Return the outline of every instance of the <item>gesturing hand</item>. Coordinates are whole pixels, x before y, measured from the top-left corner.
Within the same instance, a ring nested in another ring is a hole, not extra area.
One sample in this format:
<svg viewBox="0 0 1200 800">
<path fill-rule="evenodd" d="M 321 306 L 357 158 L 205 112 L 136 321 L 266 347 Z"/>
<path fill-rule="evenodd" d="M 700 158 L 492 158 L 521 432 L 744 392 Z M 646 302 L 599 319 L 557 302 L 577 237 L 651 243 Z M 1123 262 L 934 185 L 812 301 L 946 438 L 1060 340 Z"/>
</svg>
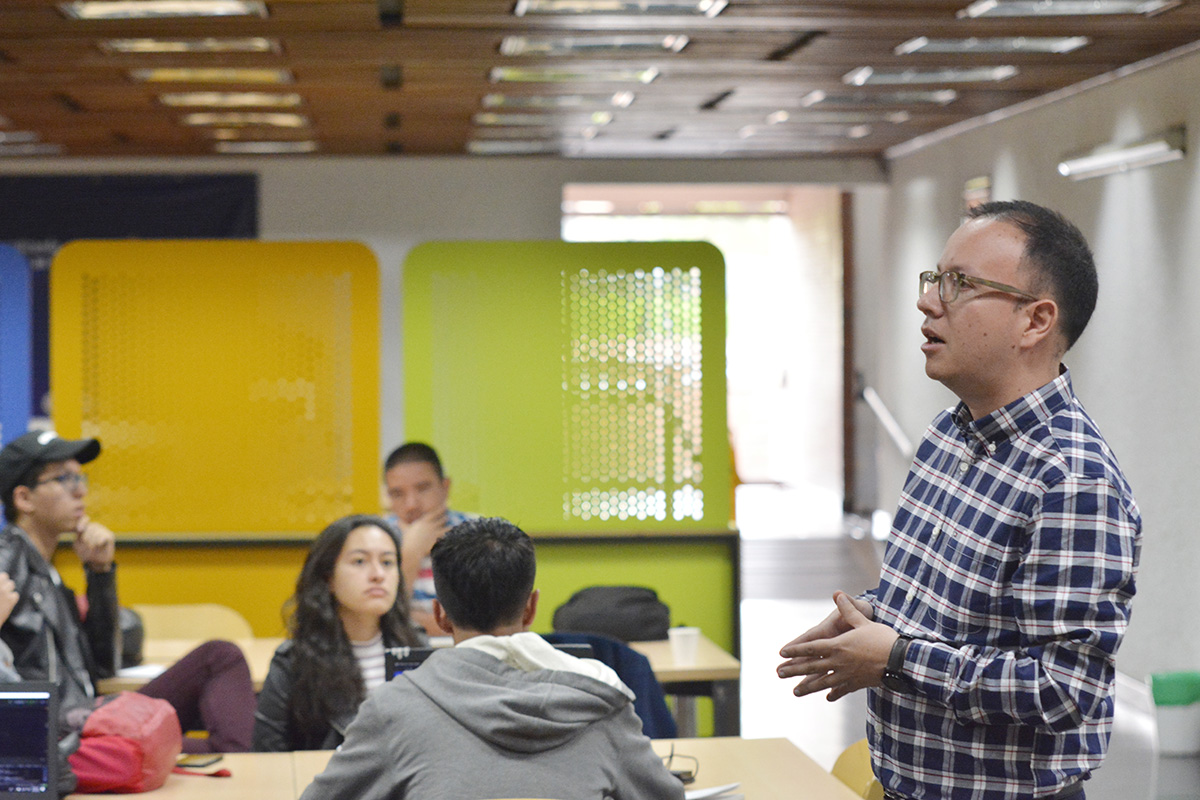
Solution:
<svg viewBox="0 0 1200 800">
<path fill-rule="evenodd" d="M 827 699 L 833 701 L 859 689 L 879 685 L 892 646 L 898 635 L 891 627 L 870 621 L 873 610 L 867 601 L 857 601 L 839 590 L 833 597 L 837 609 L 821 623 L 785 645 L 779 652 L 785 660 L 776 670 L 781 679 L 803 676 L 792 692 L 799 697 L 829 689 Z"/>
</svg>

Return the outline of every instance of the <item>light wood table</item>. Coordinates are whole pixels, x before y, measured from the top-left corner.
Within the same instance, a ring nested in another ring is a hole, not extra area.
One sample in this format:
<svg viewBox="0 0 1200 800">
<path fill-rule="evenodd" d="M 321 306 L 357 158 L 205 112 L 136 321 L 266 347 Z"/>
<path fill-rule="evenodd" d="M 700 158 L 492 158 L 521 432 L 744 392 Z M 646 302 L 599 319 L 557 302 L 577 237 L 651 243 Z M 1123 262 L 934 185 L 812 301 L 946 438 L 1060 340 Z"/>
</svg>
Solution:
<svg viewBox="0 0 1200 800">
<path fill-rule="evenodd" d="M 683 761 L 680 756 L 693 756 L 697 761 L 696 781 L 686 788 L 690 790 L 740 783 L 736 791 L 750 800 L 853 800 L 859 797 L 786 739 L 743 739 L 732 736 L 694 739 L 656 740 L 651 745 L 664 758 L 674 748 L 677 765 Z M 172 774 L 163 786 L 144 795 L 161 800 L 295 800 L 328 763 L 333 751 L 304 751 L 293 753 L 226 754 L 220 763 L 206 769 L 226 768 L 233 774 L 227 778 Z M 113 798 L 109 795 L 72 794 L 72 798 Z"/>
<path fill-rule="evenodd" d="M 157 800 L 296 800 L 295 775 L 293 753 L 240 753 L 224 755 L 218 764 L 198 770 L 206 772 L 224 768 L 232 772 L 231 777 L 223 778 L 192 775 L 170 774 L 162 787 L 136 796 L 141 797 L 153 796 Z M 70 798 L 101 798 L 111 800 L 118 795 L 71 793 Z"/>
<path fill-rule="evenodd" d="M 736 736 L 740 734 L 740 661 L 701 634 L 695 660 L 686 664 L 676 663 L 668 640 L 656 641 L 630 642 L 631 647 L 645 655 L 666 693 L 676 697 L 676 719 L 681 737 L 694 736 L 696 731 L 694 696 L 708 696 L 712 698 L 714 711 L 714 733 L 718 736 Z"/>
<path fill-rule="evenodd" d="M 143 666 L 150 669 L 134 668 L 126 674 L 100 680 L 97 688 L 102 694 L 136 690 L 151 680 L 153 675 L 148 674 L 154 666 L 169 667 L 204 641 L 193 639 L 146 639 L 143 648 Z M 285 639 L 278 637 L 238 639 L 231 640 L 241 648 L 247 660 L 256 693 L 261 689 L 276 649 Z"/>
<path fill-rule="evenodd" d="M 652 744 L 656 752 L 665 757 L 674 748 L 677 766 L 682 763 L 681 755 L 695 757 L 698 766 L 695 782 L 687 786 L 688 791 L 736 783 L 741 785 L 735 792 L 743 794 L 746 800 L 795 800 L 799 797 L 809 800 L 858 800 L 858 796 L 787 739 L 743 739 L 736 737 L 708 737 L 704 738 L 654 740 Z M 324 768 L 331 755 L 331 751 L 307 751 L 294 753 L 294 776 L 297 793 L 301 792 Z"/>
</svg>

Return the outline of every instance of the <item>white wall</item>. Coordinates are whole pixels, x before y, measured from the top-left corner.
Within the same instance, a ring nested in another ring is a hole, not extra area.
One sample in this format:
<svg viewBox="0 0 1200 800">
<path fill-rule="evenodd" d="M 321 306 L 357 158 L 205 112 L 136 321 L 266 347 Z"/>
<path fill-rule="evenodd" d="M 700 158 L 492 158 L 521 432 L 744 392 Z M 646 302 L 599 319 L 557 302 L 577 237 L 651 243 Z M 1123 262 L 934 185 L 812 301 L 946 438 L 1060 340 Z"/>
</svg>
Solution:
<svg viewBox="0 0 1200 800">
<path fill-rule="evenodd" d="M 1200 668 L 1200 625 L 1195 624 L 1200 572 L 1200 546 L 1194 502 L 1200 479 L 1200 427 L 1192 416 L 1200 388 L 1200 177 L 1196 136 L 1200 131 L 1200 56 L 1194 53 L 960 135 L 891 161 L 884 239 L 887 244 L 876 286 L 883 299 L 875 321 L 861 321 L 863 360 L 872 365 L 881 394 L 892 404 L 906 431 L 915 438 L 937 411 L 954 401 L 947 391 L 924 377 L 916 302 L 917 272 L 934 266 L 945 240 L 959 222 L 965 180 L 978 175 L 991 175 L 994 199 L 1025 199 L 1055 208 L 1078 224 L 1093 246 L 1100 276 L 1100 298 L 1089 328 L 1067 357 L 1077 392 L 1113 446 L 1134 489 L 1144 516 L 1144 541 L 1133 622 L 1119 658 L 1121 670 L 1139 677 L 1151 672 Z M 1190 153 L 1186 161 L 1075 183 L 1059 176 L 1054 166 L 1063 156 L 1113 140 L 1133 141 L 1181 122 L 1188 124 Z M 884 456 L 880 506 L 895 506 L 906 465 L 897 458 Z"/>
</svg>

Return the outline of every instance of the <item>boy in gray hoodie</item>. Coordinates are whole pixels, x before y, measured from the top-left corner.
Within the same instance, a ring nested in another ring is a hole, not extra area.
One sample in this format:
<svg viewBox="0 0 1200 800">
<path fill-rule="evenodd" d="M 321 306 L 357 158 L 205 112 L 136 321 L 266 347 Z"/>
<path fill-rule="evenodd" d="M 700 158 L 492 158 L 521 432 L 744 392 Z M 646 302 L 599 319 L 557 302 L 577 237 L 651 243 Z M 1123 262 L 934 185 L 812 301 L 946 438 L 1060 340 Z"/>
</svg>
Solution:
<svg viewBox="0 0 1200 800">
<path fill-rule="evenodd" d="M 633 694 L 605 664 L 563 654 L 528 629 L 536 613 L 538 594 L 533 587 L 536 567 L 532 540 L 517 527 L 499 518 L 469 520 L 448 532 L 431 551 L 437 598 L 433 604 L 435 622 L 454 639 L 455 647 L 434 652 L 421 667 L 403 674 L 370 693 L 328 766 L 303 793 L 301 800 L 416 798 L 423 800 L 478 800 L 493 797 L 551 797 L 563 800 L 683 800 L 684 788 L 653 751 L 632 706 Z"/>
</svg>

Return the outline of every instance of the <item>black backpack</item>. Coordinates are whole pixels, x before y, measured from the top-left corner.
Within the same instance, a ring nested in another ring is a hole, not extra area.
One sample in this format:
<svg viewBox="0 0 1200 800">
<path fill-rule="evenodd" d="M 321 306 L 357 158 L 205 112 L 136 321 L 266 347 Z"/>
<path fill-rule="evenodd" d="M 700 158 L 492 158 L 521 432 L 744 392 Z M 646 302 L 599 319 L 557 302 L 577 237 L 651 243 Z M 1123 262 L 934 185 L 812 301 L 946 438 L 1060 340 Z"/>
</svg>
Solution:
<svg viewBox="0 0 1200 800">
<path fill-rule="evenodd" d="M 670 621 L 669 607 L 661 602 L 653 589 L 635 586 L 593 586 L 579 590 L 554 612 L 552 623 L 556 632 L 600 633 L 626 642 L 666 639 Z"/>
</svg>

